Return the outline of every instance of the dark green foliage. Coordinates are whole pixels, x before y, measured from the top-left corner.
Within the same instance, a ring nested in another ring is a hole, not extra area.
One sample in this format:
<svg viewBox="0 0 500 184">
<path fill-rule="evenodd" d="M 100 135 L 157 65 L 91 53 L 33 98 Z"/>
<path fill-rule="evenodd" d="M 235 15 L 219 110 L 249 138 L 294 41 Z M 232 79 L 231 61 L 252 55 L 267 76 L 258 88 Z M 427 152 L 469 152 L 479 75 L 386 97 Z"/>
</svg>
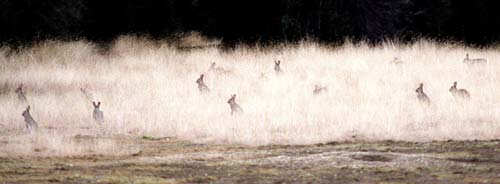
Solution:
<svg viewBox="0 0 500 184">
<path fill-rule="evenodd" d="M 2 0 L 0 4 L 0 41 L 12 43 L 28 43 L 34 40 L 56 37 L 62 39 L 82 37 L 99 41 L 108 41 L 121 34 L 146 34 L 152 37 L 164 37 L 178 32 L 199 31 L 206 35 L 224 38 L 225 43 L 238 42 L 296 41 L 306 38 L 311 38 L 324 42 L 338 42 L 347 38 L 377 42 L 386 39 L 397 39 L 401 41 L 411 41 L 419 36 L 437 39 L 455 40 L 482 45 L 496 42 L 500 37 L 500 23 L 496 18 L 500 16 L 500 11 L 496 11 L 497 1 L 492 0 L 474 1 L 444 0 L 390 0 L 386 1 L 366 0 L 273 0 L 269 1 L 249 0 L 165 0 L 161 1 L 117 0 L 102 1 L 72 0 L 39 1 L 27 0 Z"/>
</svg>

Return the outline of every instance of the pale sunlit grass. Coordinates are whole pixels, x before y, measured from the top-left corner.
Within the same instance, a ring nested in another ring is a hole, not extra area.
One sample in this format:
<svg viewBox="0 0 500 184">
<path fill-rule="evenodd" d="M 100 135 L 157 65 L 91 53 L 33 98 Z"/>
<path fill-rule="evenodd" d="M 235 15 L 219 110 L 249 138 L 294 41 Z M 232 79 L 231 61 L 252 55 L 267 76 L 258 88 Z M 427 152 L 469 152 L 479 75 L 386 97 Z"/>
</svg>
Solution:
<svg viewBox="0 0 500 184">
<path fill-rule="evenodd" d="M 330 48 L 307 42 L 296 45 L 259 48 L 239 47 L 235 50 L 223 51 L 217 48 L 198 49 L 189 51 L 176 49 L 168 43 L 132 37 L 123 37 L 115 42 L 108 52 L 99 51 L 93 44 L 84 41 L 72 42 L 49 41 L 13 54 L 5 48 L 0 51 L 0 85 L 4 88 L 0 98 L 0 133 L 8 143 L 24 140 L 34 146 L 41 144 L 51 145 L 50 141 L 34 141 L 24 136 L 24 122 L 21 113 L 28 104 L 19 103 L 14 90 L 20 82 L 24 84 L 32 115 L 41 127 L 37 136 L 48 140 L 75 135 L 108 135 L 175 137 L 196 142 L 235 143 L 254 145 L 277 144 L 308 144 L 352 139 L 377 140 L 387 139 L 412 141 L 480 139 L 500 139 L 500 66 L 498 62 L 500 55 L 497 48 L 477 50 L 461 46 L 422 41 L 409 45 L 387 43 L 377 47 L 370 47 L 364 44 L 349 44 L 336 48 Z M 101 109 L 104 113 L 104 125 L 98 125 L 92 118 L 93 105 L 79 91 L 82 86 L 93 94 L 94 100 L 102 102 Z M 448 90 L 454 81 L 458 81 L 458 87 L 467 89 L 471 94 L 471 100 L 467 102 L 457 102 Z M 424 89 L 433 104 L 429 108 L 418 104 L 415 90 L 420 82 L 424 82 Z M 470 67 L 461 63 L 466 54 L 489 59 L 487 65 Z M 234 92 L 237 96 L 236 100 L 245 112 L 241 116 L 230 116 L 230 109 L 227 100 Z M 201 73 L 206 73 L 205 81 L 212 92 L 206 94 L 199 94 L 195 81 Z M 222 74 L 206 72 L 213 61 L 230 72 Z M 315 84 L 327 86 L 328 92 L 315 97 L 312 92 Z M 282 74 L 276 75 L 273 70 L 274 60 L 281 60 Z M 394 57 L 398 57 L 405 62 L 400 65 L 389 64 Z M 0 154 L 13 153 L 12 149 L 8 152 L 0 147 Z"/>
</svg>

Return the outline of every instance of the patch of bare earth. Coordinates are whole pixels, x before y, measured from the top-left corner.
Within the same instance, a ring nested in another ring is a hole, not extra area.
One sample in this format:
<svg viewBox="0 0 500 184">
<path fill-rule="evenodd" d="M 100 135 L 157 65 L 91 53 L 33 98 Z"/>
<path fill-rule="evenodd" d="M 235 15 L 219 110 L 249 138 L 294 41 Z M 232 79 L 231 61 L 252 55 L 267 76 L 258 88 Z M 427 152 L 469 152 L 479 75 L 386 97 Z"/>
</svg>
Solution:
<svg viewBox="0 0 500 184">
<path fill-rule="evenodd" d="M 169 138 L 154 138 L 142 137 L 126 142 L 141 150 L 122 156 L 89 155 L 66 157 L 0 157 L 0 183 L 124 183 L 132 181 L 139 183 L 333 183 L 373 183 L 380 182 L 403 183 L 500 183 L 500 141 L 450 141 L 421 143 L 388 141 L 372 142 L 336 142 L 305 146 L 271 146 L 251 147 L 239 145 L 218 145 L 196 144 Z"/>
</svg>

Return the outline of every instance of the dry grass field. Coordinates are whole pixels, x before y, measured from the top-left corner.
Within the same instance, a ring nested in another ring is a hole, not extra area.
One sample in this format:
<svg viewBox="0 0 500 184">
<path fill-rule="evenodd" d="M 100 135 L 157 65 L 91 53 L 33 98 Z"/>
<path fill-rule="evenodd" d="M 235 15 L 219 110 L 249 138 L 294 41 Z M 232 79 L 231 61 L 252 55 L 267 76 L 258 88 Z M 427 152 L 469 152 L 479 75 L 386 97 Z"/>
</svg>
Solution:
<svg viewBox="0 0 500 184">
<path fill-rule="evenodd" d="M 28 48 L 13 51 L 6 47 L 0 49 L 0 182 L 13 183 L 67 182 L 72 183 L 123 183 L 131 180 L 140 183 L 264 183 L 268 182 L 289 183 L 301 182 L 328 183 L 335 180 L 345 183 L 376 182 L 380 181 L 442 183 L 473 182 L 500 183 L 500 162 L 500 54 L 497 48 L 474 49 L 457 44 L 438 43 L 424 40 L 410 45 L 387 43 L 375 47 L 364 44 L 347 43 L 339 47 L 330 47 L 309 42 L 292 45 L 279 45 L 267 47 L 241 46 L 231 49 L 222 49 L 216 46 L 188 49 L 181 49 L 168 41 L 155 41 L 143 38 L 125 36 L 118 39 L 106 50 L 86 41 L 45 41 Z M 30 134 L 26 129 L 22 113 L 29 104 L 32 117 L 38 122 L 39 130 Z M 455 81 L 470 93 L 470 100 L 457 99 L 448 91 Z M 100 101 L 105 120 L 100 124 L 92 119 L 93 101 Z M 416 90 L 420 83 L 424 83 L 424 90 L 431 102 L 428 106 L 418 102 Z M 236 94 L 236 102 L 243 108 L 243 113 L 232 116 L 228 101 L 232 94 Z M 205 74 L 204 80 L 211 92 L 205 93 L 199 92 L 196 81 L 201 74 Z M 470 65 L 463 63 L 466 53 L 472 58 L 486 58 L 488 63 Z M 14 90 L 22 83 L 27 101 L 20 101 Z M 315 85 L 323 86 L 327 89 L 318 95 L 313 94 Z M 273 68 L 275 60 L 280 60 L 282 72 L 276 73 Z M 392 62 L 395 56 L 402 61 L 397 64 Z M 214 61 L 217 69 L 208 71 Z"/>
</svg>

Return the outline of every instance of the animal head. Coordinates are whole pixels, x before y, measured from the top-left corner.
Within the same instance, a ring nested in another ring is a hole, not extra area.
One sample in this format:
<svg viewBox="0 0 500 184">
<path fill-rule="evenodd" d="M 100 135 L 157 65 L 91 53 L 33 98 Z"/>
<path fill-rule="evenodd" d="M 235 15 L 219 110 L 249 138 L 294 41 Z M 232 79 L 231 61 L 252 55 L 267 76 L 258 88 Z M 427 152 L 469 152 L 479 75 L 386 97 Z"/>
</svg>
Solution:
<svg viewBox="0 0 500 184">
<path fill-rule="evenodd" d="M 25 110 L 24 112 L 23 110 L 22 116 L 25 117 L 25 118 L 30 116 L 30 111 L 29 113 L 30 107 L 29 105 Z"/>
<path fill-rule="evenodd" d="M 96 103 L 97 102 L 93 101 L 93 105 L 95 109 L 99 109 L 99 108 L 101 104 L 101 102 L 100 101 Z"/>
<path fill-rule="evenodd" d="M 328 88 L 326 86 L 316 85 L 315 84 L 314 89 L 316 91 L 320 91 L 325 90 Z"/>
<path fill-rule="evenodd" d="M 316 95 L 321 94 L 319 93 L 325 92 L 327 91 L 327 87 L 326 86 L 316 85 L 314 87 L 313 94 Z"/>
<path fill-rule="evenodd" d="M 454 82 L 452 86 L 450 87 L 449 91 L 451 92 L 457 90 L 457 82 Z"/>
<path fill-rule="evenodd" d="M 196 83 L 201 84 L 203 83 L 204 74 L 199 75 L 201 76 L 196 80 Z"/>
<path fill-rule="evenodd" d="M 274 61 L 275 65 L 274 66 L 274 70 L 277 72 L 281 72 L 280 64 L 280 60 Z"/>
<path fill-rule="evenodd" d="M 420 83 L 418 88 L 416 90 L 417 93 L 423 93 L 423 83 Z"/>
<path fill-rule="evenodd" d="M 216 64 L 216 62 L 212 62 L 210 68 L 210 69 L 214 69 Z"/>
<path fill-rule="evenodd" d="M 16 88 L 15 92 L 18 93 L 23 93 L 23 84 L 20 84 L 18 88 Z"/>
<path fill-rule="evenodd" d="M 235 104 L 236 103 L 235 98 L 236 98 L 236 94 L 235 94 L 231 95 L 231 96 L 227 102 L 227 103 L 231 104 Z"/>
</svg>

